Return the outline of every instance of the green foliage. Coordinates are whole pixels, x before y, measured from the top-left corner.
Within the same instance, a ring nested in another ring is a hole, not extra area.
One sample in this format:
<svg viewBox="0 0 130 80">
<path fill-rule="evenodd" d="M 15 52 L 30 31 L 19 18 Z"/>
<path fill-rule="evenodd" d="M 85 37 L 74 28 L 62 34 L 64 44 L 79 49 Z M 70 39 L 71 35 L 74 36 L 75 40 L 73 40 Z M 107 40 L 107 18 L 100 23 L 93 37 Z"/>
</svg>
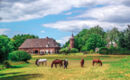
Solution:
<svg viewBox="0 0 130 80">
<path fill-rule="evenodd" d="M 126 55 L 124 54 L 130 55 L 130 50 L 126 48 L 116 48 L 113 47 L 109 48 L 109 54 L 123 54 Z"/>
<path fill-rule="evenodd" d="M 86 51 L 95 50 L 95 48 L 97 48 L 104 47 L 107 43 L 112 42 L 113 42 L 113 41 L 117 43 L 119 47 L 124 48 L 130 49 L 130 25 L 127 26 L 129 27 L 125 30 L 121 32 L 116 28 L 114 28 L 111 30 L 107 32 L 104 31 L 100 26 L 96 26 L 89 29 L 84 29 L 77 34 L 74 38 L 75 40 L 75 45 L 74 43 L 75 48 L 76 48 L 80 51 Z M 69 41 L 62 47 L 66 48 L 64 47 L 69 47 Z"/>
<path fill-rule="evenodd" d="M 71 53 L 75 53 L 79 52 L 78 49 L 74 48 L 73 47 L 70 51 Z"/>
<path fill-rule="evenodd" d="M 120 33 L 117 28 L 114 27 L 114 28 L 106 33 L 107 36 L 106 39 L 108 42 L 113 42 L 111 41 L 117 42 L 119 39 L 119 35 Z"/>
<path fill-rule="evenodd" d="M 87 50 L 86 45 L 86 41 L 90 38 L 88 37 L 92 34 L 95 34 L 100 35 L 103 40 L 104 38 L 105 32 L 103 30 L 100 26 L 95 26 L 95 27 L 88 29 L 84 29 L 77 34 L 74 38 L 75 40 L 75 45 L 74 43 L 75 48 L 76 48 L 80 51 L 86 51 Z M 69 41 L 63 46 L 64 47 L 68 47 L 69 45 Z"/>
<path fill-rule="evenodd" d="M 102 54 L 121 54 L 124 55 L 122 54 L 126 55 L 130 55 L 130 50 L 125 48 L 119 48 L 111 47 L 109 48 L 103 47 L 99 49 L 99 53 Z"/>
<path fill-rule="evenodd" d="M 87 51 L 87 47 L 85 46 L 84 45 L 81 49 L 82 53 L 83 52 Z"/>
<path fill-rule="evenodd" d="M 99 50 L 99 53 L 102 54 L 108 54 L 109 53 L 109 49 L 105 47 L 101 47 Z"/>
<path fill-rule="evenodd" d="M 12 39 L 12 43 L 14 47 L 14 50 L 18 50 L 18 49 L 23 42 L 27 39 L 39 38 L 38 37 L 38 36 L 27 34 L 20 34 L 22 35 L 19 34 L 17 35 L 15 35 Z"/>
<path fill-rule="evenodd" d="M 9 62 L 8 61 L 4 61 L 3 64 L 5 68 L 10 68 L 11 66 Z"/>
<path fill-rule="evenodd" d="M 128 28 L 122 32 L 121 32 L 119 36 L 120 36 L 119 39 L 119 45 L 120 47 L 130 49 L 130 25 L 128 25 Z"/>
<path fill-rule="evenodd" d="M 28 53 L 24 51 L 14 51 L 10 53 L 9 54 L 9 59 L 13 61 L 21 61 L 28 62 L 26 61 L 31 59 L 31 55 Z"/>
<path fill-rule="evenodd" d="M 104 40 L 102 39 L 100 35 L 96 34 L 91 34 L 86 42 L 85 46 L 88 51 L 93 50 L 95 51 L 95 47 L 96 48 L 104 47 L 106 44 Z"/>
<path fill-rule="evenodd" d="M 60 48 L 60 53 L 67 53 L 65 54 L 69 53 L 69 49 L 67 48 L 62 48 L 61 50 Z"/>
<path fill-rule="evenodd" d="M 2 63 L 5 59 L 6 61 L 8 57 L 8 53 L 12 51 L 12 47 L 10 43 L 10 39 L 6 36 L 4 35 L 0 35 L 0 63 Z"/>
</svg>

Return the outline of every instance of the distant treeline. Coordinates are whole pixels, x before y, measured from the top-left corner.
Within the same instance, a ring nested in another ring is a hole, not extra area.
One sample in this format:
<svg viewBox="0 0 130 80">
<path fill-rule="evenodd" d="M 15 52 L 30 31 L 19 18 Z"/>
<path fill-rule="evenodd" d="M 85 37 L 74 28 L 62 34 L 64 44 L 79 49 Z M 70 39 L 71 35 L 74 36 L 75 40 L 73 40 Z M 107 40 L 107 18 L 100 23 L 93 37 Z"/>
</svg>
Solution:
<svg viewBox="0 0 130 80">
<path fill-rule="evenodd" d="M 119 48 L 123 51 L 128 50 L 130 50 L 130 25 L 128 25 L 128 27 L 124 30 L 120 31 L 115 27 L 112 29 L 108 31 L 104 31 L 103 28 L 99 27 L 101 26 L 96 26 L 89 29 L 84 29 L 77 34 L 74 38 L 75 38 L 75 45 L 74 45 L 76 49 L 78 49 L 80 51 L 95 51 L 95 48 L 99 48 L 106 47 L 107 44 L 110 43 L 111 43 L 110 46 L 110 48 L 114 48 L 114 44 L 116 44 L 117 45 L 116 50 L 116 51 L 120 49 Z M 63 47 L 64 48 L 71 46 L 69 44 L 69 40 L 68 43 L 67 41 Z M 124 49 L 121 49 L 122 48 Z"/>
</svg>

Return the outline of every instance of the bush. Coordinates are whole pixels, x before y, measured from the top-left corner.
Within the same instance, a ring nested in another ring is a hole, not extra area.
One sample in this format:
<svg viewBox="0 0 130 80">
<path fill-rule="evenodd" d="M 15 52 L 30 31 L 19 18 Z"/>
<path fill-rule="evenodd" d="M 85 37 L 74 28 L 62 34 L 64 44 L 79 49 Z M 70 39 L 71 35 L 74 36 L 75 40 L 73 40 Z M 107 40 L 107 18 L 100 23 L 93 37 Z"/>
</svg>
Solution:
<svg viewBox="0 0 130 80">
<path fill-rule="evenodd" d="M 101 54 L 108 54 L 109 52 L 108 48 L 104 47 L 100 48 L 98 52 Z"/>
<path fill-rule="evenodd" d="M 94 50 L 90 50 L 89 53 L 89 54 L 93 54 L 94 52 Z"/>
<path fill-rule="evenodd" d="M 86 52 L 87 50 L 87 49 L 84 45 L 81 49 L 82 52 Z"/>
<path fill-rule="evenodd" d="M 10 68 L 11 66 L 9 62 L 8 61 L 4 61 L 3 64 L 5 68 Z"/>
<path fill-rule="evenodd" d="M 109 49 L 109 54 L 126 54 L 130 55 L 130 50 L 129 50 L 125 48 L 116 48 L 112 47 L 110 48 Z"/>
<path fill-rule="evenodd" d="M 74 48 L 73 48 L 69 51 L 72 53 L 77 53 L 78 51 L 78 49 Z"/>
<path fill-rule="evenodd" d="M 28 62 L 26 61 L 31 59 L 31 55 L 28 53 L 24 51 L 14 51 L 11 53 L 9 53 L 9 59 L 13 61 L 21 61 Z"/>
<path fill-rule="evenodd" d="M 82 53 L 86 54 L 89 54 L 89 51 L 85 51 Z"/>
<path fill-rule="evenodd" d="M 69 53 L 69 49 L 67 48 L 62 48 L 61 50 L 60 48 L 60 53 L 67 53 L 68 54 Z"/>
</svg>

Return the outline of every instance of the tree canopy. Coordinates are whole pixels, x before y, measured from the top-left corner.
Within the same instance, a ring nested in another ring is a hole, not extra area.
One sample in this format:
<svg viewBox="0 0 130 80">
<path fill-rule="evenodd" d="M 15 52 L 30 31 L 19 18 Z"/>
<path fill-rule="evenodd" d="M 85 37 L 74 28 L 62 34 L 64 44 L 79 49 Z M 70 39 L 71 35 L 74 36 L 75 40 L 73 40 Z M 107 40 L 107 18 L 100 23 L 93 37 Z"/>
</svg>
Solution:
<svg viewBox="0 0 130 80">
<path fill-rule="evenodd" d="M 87 51 L 93 50 L 97 47 L 102 47 L 106 46 L 109 42 L 113 42 L 113 41 L 118 44 L 118 47 L 130 49 L 130 25 L 128 25 L 128 28 L 122 31 L 120 31 L 115 27 L 112 29 L 106 32 L 99 26 L 96 26 L 89 29 L 84 29 L 81 31 L 75 36 L 74 35 L 75 42 L 74 46 L 80 51 L 84 51 L 89 50 Z M 67 41 L 65 45 L 64 44 L 63 48 L 68 47 L 69 47 L 69 41 Z"/>
<path fill-rule="evenodd" d="M 8 53 L 11 52 L 13 47 L 12 46 L 10 40 L 7 36 L 1 35 L 0 36 L 0 63 L 1 63 L 8 58 Z"/>
</svg>

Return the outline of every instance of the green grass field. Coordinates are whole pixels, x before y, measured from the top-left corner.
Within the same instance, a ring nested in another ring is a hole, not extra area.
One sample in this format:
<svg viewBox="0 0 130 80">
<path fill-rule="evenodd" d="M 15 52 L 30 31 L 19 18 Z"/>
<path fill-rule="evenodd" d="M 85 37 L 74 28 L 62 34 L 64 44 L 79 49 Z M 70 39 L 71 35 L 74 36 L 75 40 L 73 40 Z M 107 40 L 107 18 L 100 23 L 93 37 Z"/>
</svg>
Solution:
<svg viewBox="0 0 130 80">
<path fill-rule="evenodd" d="M 126 55 L 101 55 L 95 54 L 91 55 L 85 55 L 79 54 L 81 55 L 75 54 L 76 55 L 72 54 L 73 55 L 46 55 L 42 56 L 34 55 L 32 59 L 28 62 L 30 62 L 29 64 L 20 62 L 11 62 L 14 68 L 6 69 L 0 71 L 0 80 L 130 80 L 130 56 Z M 59 68 L 61 67 L 51 69 L 50 64 L 51 66 L 51 61 L 55 59 L 64 59 L 67 58 L 69 62 L 69 66 L 68 69 L 67 69 Z M 38 58 L 47 58 L 48 60 L 48 65 L 46 66 L 42 66 L 38 67 L 33 63 L 35 63 L 35 59 L 37 59 Z M 98 65 L 97 65 L 93 67 L 92 64 L 92 59 L 97 59 L 99 58 L 103 61 L 103 65 L 102 67 Z M 85 67 L 83 68 L 80 67 L 80 62 L 81 58 L 84 58 L 85 60 Z"/>
</svg>

